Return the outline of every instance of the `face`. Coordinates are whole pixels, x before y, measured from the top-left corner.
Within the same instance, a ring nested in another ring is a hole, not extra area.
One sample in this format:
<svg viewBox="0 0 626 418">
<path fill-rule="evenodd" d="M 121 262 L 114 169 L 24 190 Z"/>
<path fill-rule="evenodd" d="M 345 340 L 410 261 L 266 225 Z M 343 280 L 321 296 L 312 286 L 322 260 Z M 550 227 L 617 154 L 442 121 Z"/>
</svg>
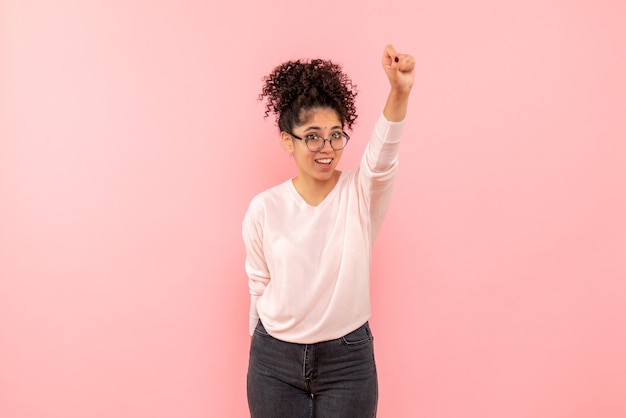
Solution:
<svg viewBox="0 0 626 418">
<path fill-rule="evenodd" d="M 286 150 L 292 154 L 295 160 L 298 170 L 298 176 L 304 180 L 311 180 L 324 182 L 332 179 L 337 166 L 341 157 L 343 150 L 333 150 L 328 140 L 326 141 L 323 148 L 318 151 L 310 151 L 304 141 L 293 138 L 288 132 L 281 132 L 282 143 Z M 310 134 L 316 134 L 324 138 L 329 138 L 333 133 L 342 132 L 342 124 L 338 116 L 337 112 L 329 108 L 316 108 L 307 112 L 306 122 L 293 128 L 292 133 L 300 138 L 304 138 Z"/>
</svg>

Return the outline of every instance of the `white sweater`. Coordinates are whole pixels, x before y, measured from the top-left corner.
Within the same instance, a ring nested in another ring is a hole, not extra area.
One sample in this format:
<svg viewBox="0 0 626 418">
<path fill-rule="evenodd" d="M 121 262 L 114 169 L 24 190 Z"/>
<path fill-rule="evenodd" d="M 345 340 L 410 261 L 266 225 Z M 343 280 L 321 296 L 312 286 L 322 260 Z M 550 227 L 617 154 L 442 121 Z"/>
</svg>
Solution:
<svg viewBox="0 0 626 418">
<path fill-rule="evenodd" d="M 249 328 L 251 336 L 259 318 L 269 334 L 280 340 L 303 344 L 309 344 L 338 338 L 358 328 L 370 318 L 370 270 L 372 246 L 390 202 L 397 165 L 397 154 L 404 123 L 387 121 L 381 114 L 377 122 L 358 168 L 341 174 L 337 184 L 319 205 L 313 206 L 306 203 L 296 190 L 291 179 L 253 197 L 244 219 L 242 231 L 246 250 L 245 270 L 248 276 L 251 299 Z"/>
</svg>

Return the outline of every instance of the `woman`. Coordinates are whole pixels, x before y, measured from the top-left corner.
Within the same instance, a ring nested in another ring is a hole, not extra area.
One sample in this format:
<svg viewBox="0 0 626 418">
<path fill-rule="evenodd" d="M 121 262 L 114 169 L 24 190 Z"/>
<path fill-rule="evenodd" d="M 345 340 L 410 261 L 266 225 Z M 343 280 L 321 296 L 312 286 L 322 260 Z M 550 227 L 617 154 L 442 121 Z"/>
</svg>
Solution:
<svg viewBox="0 0 626 418">
<path fill-rule="evenodd" d="M 407 110 L 409 96 L 414 80 L 414 59 L 410 55 L 397 53 L 390 44 L 384 50 L 382 65 L 390 83 L 390 91 L 384 109 L 376 124 L 359 167 L 349 172 L 337 171 L 337 165 L 350 138 L 344 129 L 350 129 L 357 117 L 355 106 L 356 88 L 338 65 L 326 60 L 291 61 L 278 66 L 267 76 L 260 98 L 266 100 L 266 116 L 275 113 L 283 148 L 294 158 L 297 170 L 295 177 L 256 196 L 251 202 L 243 222 L 243 236 L 246 249 L 246 268 L 251 296 L 250 321 L 251 346 L 248 374 L 248 400 L 251 416 L 264 418 L 295 417 L 376 417 L 378 390 L 372 336 L 368 323 L 370 312 L 369 284 L 371 249 L 390 201 L 397 164 L 397 152 Z"/>
</svg>

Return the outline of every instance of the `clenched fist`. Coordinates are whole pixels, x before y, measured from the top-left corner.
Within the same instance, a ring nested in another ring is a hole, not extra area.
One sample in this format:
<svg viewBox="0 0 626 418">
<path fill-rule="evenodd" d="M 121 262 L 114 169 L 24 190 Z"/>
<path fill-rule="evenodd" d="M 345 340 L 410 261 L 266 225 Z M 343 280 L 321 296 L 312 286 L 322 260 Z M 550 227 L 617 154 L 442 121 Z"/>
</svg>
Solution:
<svg viewBox="0 0 626 418">
<path fill-rule="evenodd" d="M 392 90 L 408 93 L 412 88 L 414 81 L 415 60 L 411 55 L 407 54 L 398 53 L 392 45 L 387 45 L 384 50 L 382 60 L 382 64 L 386 74 L 390 82 Z"/>
</svg>

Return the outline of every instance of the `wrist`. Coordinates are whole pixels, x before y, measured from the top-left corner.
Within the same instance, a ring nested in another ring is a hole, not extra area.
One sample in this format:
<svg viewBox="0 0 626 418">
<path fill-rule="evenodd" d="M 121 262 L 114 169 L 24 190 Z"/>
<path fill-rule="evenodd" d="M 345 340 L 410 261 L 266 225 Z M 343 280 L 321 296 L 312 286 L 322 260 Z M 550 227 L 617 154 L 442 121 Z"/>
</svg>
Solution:
<svg viewBox="0 0 626 418">
<path fill-rule="evenodd" d="M 398 99 L 408 99 L 412 89 L 412 85 L 408 85 L 410 86 L 391 86 L 391 88 L 389 94 L 390 97 L 394 97 Z"/>
<path fill-rule="evenodd" d="M 389 95 L 383 111 L 383 114 L 388 121 L 395 122 L 399 122 L 404 120 L 406 116 L 408 106 L 409 96 L 409 92 L 405 91 L 399 91 L 393 88 Z"/>
</svg>

